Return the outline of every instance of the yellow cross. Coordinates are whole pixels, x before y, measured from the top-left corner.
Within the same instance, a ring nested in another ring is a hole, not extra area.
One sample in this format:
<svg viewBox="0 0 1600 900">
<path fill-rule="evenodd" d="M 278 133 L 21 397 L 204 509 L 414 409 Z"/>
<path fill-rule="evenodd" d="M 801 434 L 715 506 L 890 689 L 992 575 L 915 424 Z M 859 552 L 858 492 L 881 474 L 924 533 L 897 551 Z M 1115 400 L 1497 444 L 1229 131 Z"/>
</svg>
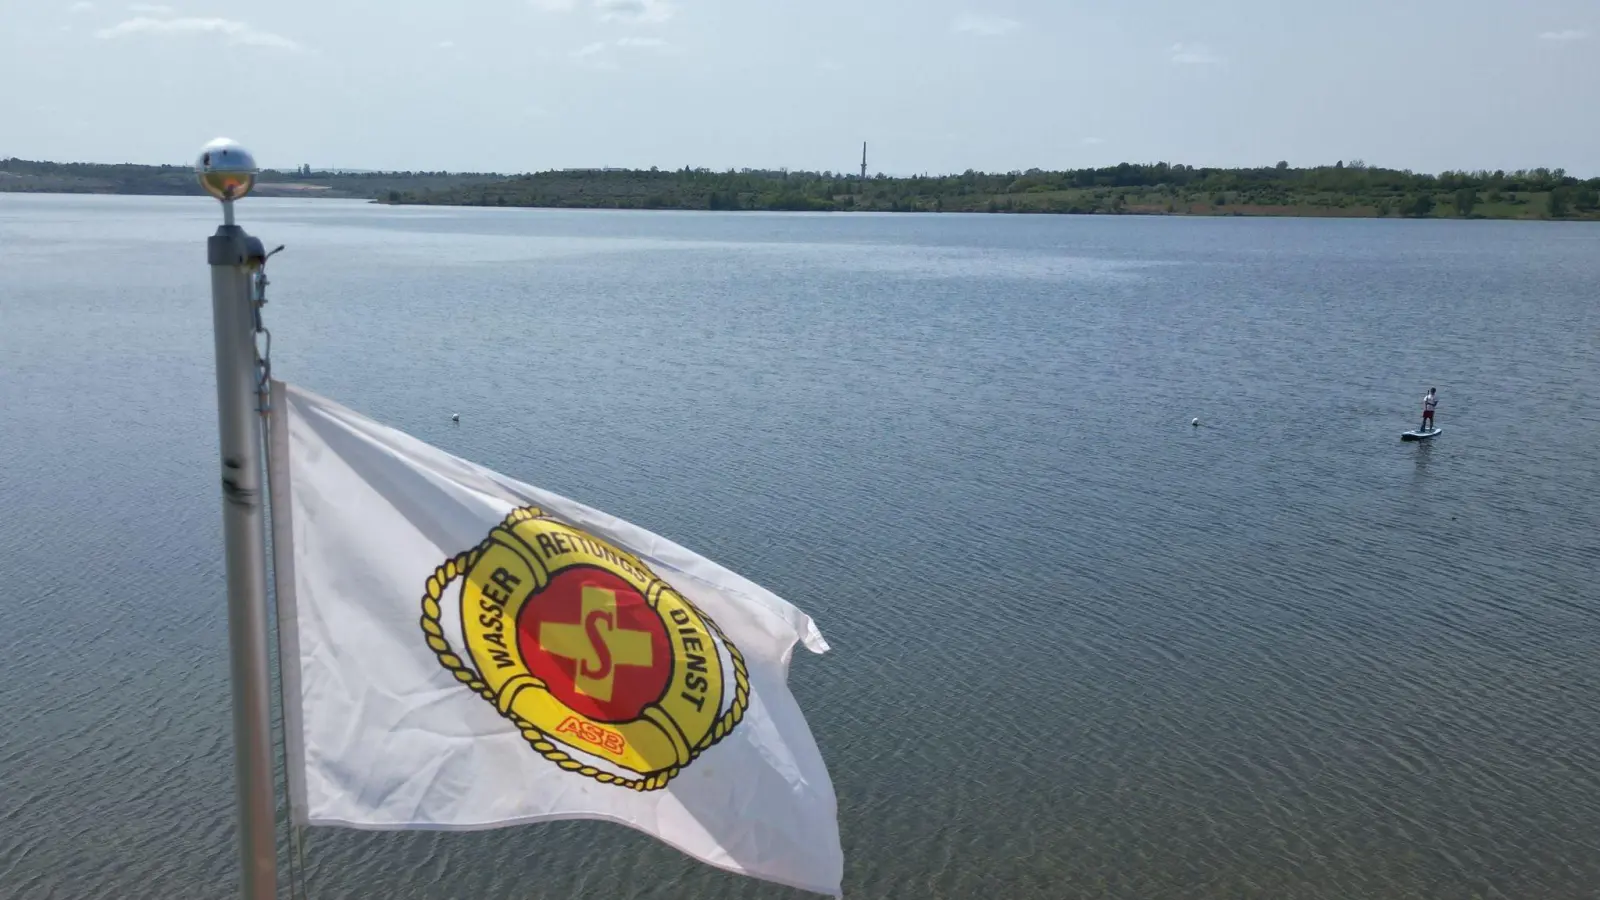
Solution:
<svg viewBox="0 0 1600 900">
<path fill-rule="evenodd" d="M 607 703 L 611 698 L 614 684 L 615 666 L 650 666 L 653 660 L 651 636 L 648 632 L 617 628 L 617 598 L 615 592 L 586 584 L 582 589 L 580 622 L 576 624 L 540 623 L 537 639 L 539 646 L 550 653 L 577 662 L 574 686 L 579 693 Z"/>
</svg>

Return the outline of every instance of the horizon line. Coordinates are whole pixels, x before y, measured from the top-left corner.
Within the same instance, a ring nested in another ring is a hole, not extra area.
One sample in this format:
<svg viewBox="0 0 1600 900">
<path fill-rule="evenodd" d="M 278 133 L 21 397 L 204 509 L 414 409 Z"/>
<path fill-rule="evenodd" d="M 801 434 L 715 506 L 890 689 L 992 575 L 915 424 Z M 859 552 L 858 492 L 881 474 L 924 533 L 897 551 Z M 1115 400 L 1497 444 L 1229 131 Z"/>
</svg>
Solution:
<svg viewBox="0 0 1600 900">
<path fill-rule="evenodd" d="M 847 169 L 814 169 L 785 166 L 769 167 L 746 166 L 719 168 L 700 166 L 661 167 L 595 166 L 566 166 L 513 172 L 464 169 L 374 168 L 343 166 L 310 166 L 313 174 L 393 175 L 435 173 L 444 175 L 512 178 L 564 172 L 631 173 L 676 173 L 686 170 L 722 174 L 731 172 L 817 174 L 832 172 L 836 178 L 860 178 L 857 163 Z M 969 169 L 937 173 L 927 171 L 905 174 L 878 171 L 868 178 L 938 178 L 959 177 L 969 172 L 979 175 L 1020 175 L 1031 171 L 1048 172 L 1100 171 L 1121 166 L 1182 166 L 1187 169 L 1224 171 L 1276 169 L 1277 164 L 1200 165 L 1162 160 L 1139 162 L 1123 160 L 1115 163 L 1057 168 L 1038 166 L 1000 170 Z M 1552 173 L 1559 171 L 1579 181 L 1594 180 L 1597 176 L 1583 177 L 1561 166 L 1536 166 L 1517 168 L 1451 168 L 1424 170 L 1370 164 L 1359 158 L 1312 165 L 1287 165 L 1289 171 L 1344 168 L 1387 171 L 1436 177 L 1445 173 L 1484 174 L 1546 171 Z M 53 165 L 134 166 L 193 170 L 192 164 L 33 159 L 7 155 L 0 160 Z M 305 162 L 286 167 L 262 165 L 258 171 L 286 175 L 298 174 Z"/>
</svg>

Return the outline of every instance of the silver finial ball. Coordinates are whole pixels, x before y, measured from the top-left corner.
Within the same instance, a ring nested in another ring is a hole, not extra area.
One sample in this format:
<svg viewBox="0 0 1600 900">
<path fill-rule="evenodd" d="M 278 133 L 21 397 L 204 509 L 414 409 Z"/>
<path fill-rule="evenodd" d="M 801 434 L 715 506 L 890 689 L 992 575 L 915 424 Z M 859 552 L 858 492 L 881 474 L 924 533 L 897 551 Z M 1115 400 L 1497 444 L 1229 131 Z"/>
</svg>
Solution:
<svg viewBox="0 0 1600 900">
<path fill-rule="evenodd" d="M 240 199 L 249 194 L 254 185 L 258 170 L 253 156 L 239 144 L 227 138 L 217 138 L 204 146 L 196 162 L 196 173 L 201 186 L 215 198 L 224 201 Z"/>
</svg>

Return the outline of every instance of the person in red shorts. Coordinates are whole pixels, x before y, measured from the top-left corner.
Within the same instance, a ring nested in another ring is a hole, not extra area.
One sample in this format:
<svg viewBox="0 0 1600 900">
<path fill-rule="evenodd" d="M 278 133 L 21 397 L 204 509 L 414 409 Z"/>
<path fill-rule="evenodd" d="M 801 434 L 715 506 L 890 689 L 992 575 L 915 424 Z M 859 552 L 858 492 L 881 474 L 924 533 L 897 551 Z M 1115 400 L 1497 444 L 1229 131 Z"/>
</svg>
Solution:
<svg viewBox="0 0 1600 900">
<path fill-rule="evenodd" d="M 1431 430 L 1434 426 L 1434 413 L 1437 403 L 1436 388 L 1431 387 L 1423 399 L 1423 412 L 1422 431 L 1426 431 Z"/>
</svg>

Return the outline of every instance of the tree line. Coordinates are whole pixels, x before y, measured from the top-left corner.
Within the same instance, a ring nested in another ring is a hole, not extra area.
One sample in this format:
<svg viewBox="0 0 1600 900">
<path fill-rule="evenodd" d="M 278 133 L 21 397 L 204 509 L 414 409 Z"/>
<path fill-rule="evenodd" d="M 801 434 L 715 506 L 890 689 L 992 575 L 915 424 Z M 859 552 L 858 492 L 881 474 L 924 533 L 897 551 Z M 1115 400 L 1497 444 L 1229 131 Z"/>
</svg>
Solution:
<svg viewBox="0 0 1600 900">
<path fill-rule="evenodd" d="M 747 169 L 720 171 L 688 167 L 676 170 L 571 170 L 549 171 L 420 191 L 393 188 L 382 199 L 391 203 L 656 209 L 962 212 L 1370 215 L 1492 217 L 1600 217 L 1600 178 L 1580 180 L 1559 169 L 1426 173 L 1373 167 L 1359 161 L 1296 169 L 1284 162 L 1258 168 L 1217 168 L 1161 163 L 1050 171 L 1039 169 L 1001 173 L 967 171 L 957 175 L 861 178 L 851 173 Z"/>
<path fill-rule="evenodd" d="M 286 171 L 266 170 L 259 176 L 260 192 L 362 198 L 396 204 L 418 204 L 649 209 L 1043 213 L 1309 215 L 1499 218 L 1600 218 L 1600 178 L 1581 180 L 1558 168 L 1427 173 L 1378 167 L 1355 161 L 1296 168 L 1283 161 L 1260 167 L 1222 168 L 1166 163 L 1126 163 L 1098 168 L 897 176 L 775 169 L 566 169 L 507 176 L 489 173 L 317 171 L 303 165 Z M 0 189 L 113 193 L 198 194 L 189 167 L 59 163 L 0 158 Z"/>
</svg>

